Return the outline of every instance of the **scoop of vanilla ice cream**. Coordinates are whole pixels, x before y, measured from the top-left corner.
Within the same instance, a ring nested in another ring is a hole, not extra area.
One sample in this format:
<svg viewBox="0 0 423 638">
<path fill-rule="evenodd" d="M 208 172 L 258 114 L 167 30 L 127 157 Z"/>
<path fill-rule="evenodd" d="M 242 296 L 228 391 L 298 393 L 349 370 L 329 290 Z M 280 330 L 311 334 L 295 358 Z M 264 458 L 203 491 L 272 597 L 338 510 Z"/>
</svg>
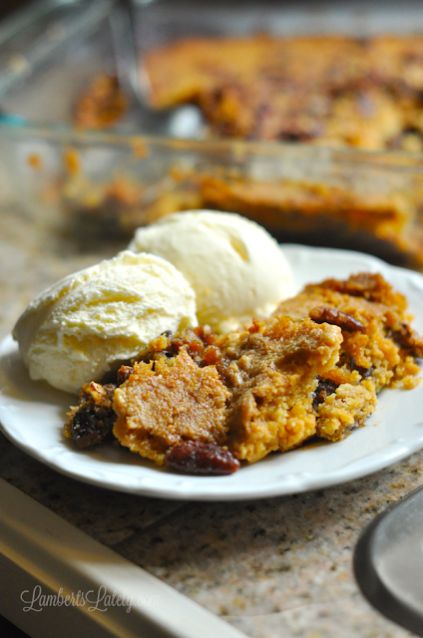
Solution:
<svg viewBox="0 0 423 638">
<path fill-rule="evenodd" d="M 12 335 L 18 341 L 20 352 L 33 380 L 45 380 L 56 388 L 70 392 L 78 392 L 84 383 L 101 378 L 115 363 L 136 356 L 150 340 L 156 337 L 165 330 L 178 331 L 197 324 L 196 316 L 195 293 L 182 274 L 170 263 L 155 255 L 125 251 L 115 257 L 70 275 L 40 294 L 28 307 L 16 324 Z"/>
<path fill-rule="evenodd" d="M 194 289 L 197 301 L 197 315 L 200 322 L 210 324 L 214 329 L 226 331 L 254 316 L 265 316 L 271 313 L 279 302 L 294 294 L 294 279 L 291 267 L 278 244 L 261 226 L 236 214 L 211 211 L 188 211 L 169 215 L 153 225 L 137 229 L 129 248 L 134 251 L 147 251 L 167 259 L 183 273 Z"/>
</svg>

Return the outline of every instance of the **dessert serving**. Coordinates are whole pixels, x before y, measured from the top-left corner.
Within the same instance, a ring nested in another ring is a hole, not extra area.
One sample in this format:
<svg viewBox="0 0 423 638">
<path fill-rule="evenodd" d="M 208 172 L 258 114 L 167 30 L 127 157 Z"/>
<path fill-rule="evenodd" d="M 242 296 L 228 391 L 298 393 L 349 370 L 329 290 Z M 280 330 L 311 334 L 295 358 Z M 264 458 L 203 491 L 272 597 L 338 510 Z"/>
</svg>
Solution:
<svg viewBox="0 0 423 638">
<path fill-rule="evenodd" d="M 84 448 L 108 438 L 113 433 L 120 443 L 143 457 L 179 470 L 195 473 L 225 474 L 238 469 L 240 461 L 255 462 L 275 451 L 285 451 L 299 446 L 314 436 L 331 441 L 341 440 L 355 427 L 363 425 L 376 406 L 378 392 L 385 387 L 396 386 L 410 389 L 416 385 L 419 368 L 415 360 L 423 355 L 423 340 L 414 333 L 407 320 L 405 299 L 379 275 L 361 273 L 344 280 L 331 279 L 307 286 L 300 294 L 280 304 L 270 318 L 253 322 L 243 329 L 216 336 L 203 327 L 176 336 L 162 335 L 151 343 L 147 351 L 134 363 L 120 367 L 114 382 L 104 385 L 93 382 L 83 387 L 80 403 L 69 410 L 65 433 L 79 447 Z"/>
<path fill-rule="evenodd" d="M 293 275 L 286 260 L 271 256 L 276 244 L 264 231 L 240 217 L 207 211 L 187 214 L 180 225 L 180 214 L 136 235 L 130 247 L 160 252 L 182 269 L 156 255 L 129 251 L 63 281 L 33 302 L 13 331 L 32 377 L 45 379 L 54 386 L 73 391 L 81 384 L 80 401 L 69 408 L 63 435 L 79 450 L 117 439 L 120 445 L 160 466 L 194 474 L 230 474 L 244 463 L 255 463 L 271 453 L 292 450 L 315 438 L 336 442 L 364 423 L 375 410 L 378 392 L 389 387 L 411 389 L 418 383 L 418 359 L 423 356 L 423 340 L 412 330 L 406 299 L 379 274 L 362 271 L 343 279 L 329 278 L 307 285 L 293 297 Z M 210 316 L 214 329 L 196 319 L 195 298 L 204 271 L 203 287 L 212 286 L 221 303 Z M 234 301 L 250 294 L 252 318 L 246 321 L 244 310 L 234 317 L 233 301 L 224 296 L 233 281 L 241 288 L 233 288 Z M 187 256 L 195 248 L 206 264 L 198 262 L 195 282 L 177 244 L 185 242 Z M 254 264 L 260 255 L 253 238 L 262 243 L 261 260 L 270 255 L 269 271 Z M 168 312 L 176 280 L 181 290 L 176 311 Z M 206 226 L 212 238 L 210 249 L 199 237 Z M 157 265 L 161 266 L 151 280 L 144 264 Z M 268 284 L 272 278 L 275 282 L 280 304 Z M 95 354 L 92 367 L 87 367 L 91 346 Z M 210 266 L 215 264 L 219 276 L 212 280 Z M 228 322 L 222 321 L 224 309 L 229 308 Z M 124 351 L 125 334 L 131 347 Z M 250 268 L 250 279 L 241 277 Z M 164 241 L 169 231 L 173 242 Z M 170 267 L 172 277 L 161 262 Z"/>
</svg>

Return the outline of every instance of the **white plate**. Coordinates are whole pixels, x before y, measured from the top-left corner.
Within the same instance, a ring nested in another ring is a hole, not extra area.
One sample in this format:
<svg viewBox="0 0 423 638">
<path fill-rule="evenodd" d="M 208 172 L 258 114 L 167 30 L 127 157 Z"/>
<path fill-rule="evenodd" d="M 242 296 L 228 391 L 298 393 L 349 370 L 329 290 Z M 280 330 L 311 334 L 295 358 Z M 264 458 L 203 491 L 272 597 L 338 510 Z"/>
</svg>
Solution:
<svg viewBox="0 0 423 638">
<path fill-rule="evenodd" d="M 78 452 L 62 438 L 62 427 L 65 411 L 72 397 L 30 380 L 19 358 L 16 346 L 11 337 L 7 337 L 0 346 L 0 418 L 2 431 L 16 445 L 35 458 L 62 473 L 83 481 L 119 491 L 175 499 L 206 500 L 239 500 L 290 494 L 331 486 L 367 475 L 400 460 L 423 447 L 423 384 L 412 391 L 388 390 L 380 395 L 377 409 L 364 428 L 355 431 L 342 442 L 313 445 L 283 454 L 275 454 L 253 465 L 241 468 L 237 473 L 222 477 L 200 477 L 174 474 L 145 463 L 137 456 L 114 444 L 102 446 L 91 452 Z M 286 246 L 285 250 L 296 274 L 298 286 L 330 276 L 345 277 L 354 272 L 363 271 L 381 272 L 394 286 L 406 294 L 416 319 L 415 327 L 423 332 L 423 277 L 416 273 L 390 266 L 375 258 L 355 252 L 294 246 Z"/>
</svg>

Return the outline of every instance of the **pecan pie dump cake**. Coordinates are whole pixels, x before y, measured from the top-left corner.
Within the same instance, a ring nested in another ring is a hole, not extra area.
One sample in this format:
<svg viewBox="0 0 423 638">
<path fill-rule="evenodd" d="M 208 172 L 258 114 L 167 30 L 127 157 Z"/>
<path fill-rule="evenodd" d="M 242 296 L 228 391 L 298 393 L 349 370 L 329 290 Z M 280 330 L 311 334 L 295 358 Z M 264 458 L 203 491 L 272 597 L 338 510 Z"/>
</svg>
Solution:
<svg viewBox="0 0 423 638">
<path fill-rule="evenodd" d="M 151 102 L 159 108 L 190 102 L 197 103 L 214 133 L 248 139 L 260 139 L 345 145 L 369 149 L 399 148 L 418 152 L 422 147 L 423 36 L 379 36 L 371 38 L 356 38 L 340 36 L 320 36 L 272 37 L 261 34 L 243 37 L 186 38 L 153 50 L 146 56 L 145 65 L 151 84 Z"/>
<path fill-rule="evenodd" d="M 285 451 L 298 447 L 313 437 L 334 441 L 342 440 L 353 428 L 363 425 L 376 406 L 378 393 L 385 387 L 413 388 L 417 384 L 419 368 L 417 359 L 423 356 L 423 340 L 411 329 L 405 296 L 395 291 L 379 274 L 360 273 L 345 280 L 328 279 L 320 283 L 307 285 L 298 295 L 280 304 L 270 318 L 252 322 L 247 328 L 217 336 L 206 327 L 195 328 L 177 336 L 164 334 L 152 341 L 140 360 L 121 367 L 112 383 L 105 384 L 91 383 L 83 387 L 79 404 L 69 409 L 64 434 L 81 449 L 115 436 L 123 446 L 157 463 L 181 471 L 203 474 L 226 474 L 237 470 L 242 462 L 255 462 L 275 451 Z"/>
</svg>

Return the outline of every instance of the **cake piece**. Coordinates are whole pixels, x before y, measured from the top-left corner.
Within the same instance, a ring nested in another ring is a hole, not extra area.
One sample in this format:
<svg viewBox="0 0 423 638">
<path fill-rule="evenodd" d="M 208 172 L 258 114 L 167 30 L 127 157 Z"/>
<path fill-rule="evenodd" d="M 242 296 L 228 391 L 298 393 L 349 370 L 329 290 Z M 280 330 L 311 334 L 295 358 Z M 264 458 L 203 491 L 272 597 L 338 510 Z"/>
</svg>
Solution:
<svg viewBox="0 0 423 638">
<path fill-rule="evenodd" d="M 320 376 L 337 364 L 342 337 L 339 327 L 327 325 L 320 326 L 310 320 L 297 321 L 283 316 L 269 323 L 254 324 L 249 330 L 230 333 L 226 336 L 214 339 L 214 345 L 202 345 L 197 337 L 188 345 L 178 339 L 172 343 L 160 342 L 169 358 L 165 358 L 159 351 L 151 354 L 153 362 L 135 364 L 134 372 L 122 386 L 115 391 L 113 406 L 118 418 L 112 432 L 121 443 L 143 456 L 162 464 L 168 450 L 184 441 L 197 441 L 227 446 L 237 459 L 254 462 L 276 450 L 285 451 L 301 444 L 316 433 L 316 417 L 313 407 L 313 398 Z"/>
<path fill-rule="evenodd" d="M 84 227 L 83 238 L 100 234 L 129 236 L 140 226 L 153 223 L 177 211 L 210 210 L 236 212 L 264 226 L 276 237 L 288 243 L 299 243 L 353 249 L 374 254 L 389 262 L 417 269 L 423 269 L 423 230 L 419 222 L 419 203 L 421 198 L 411 173 L 399 183 L 392 173 L 387 174 L 381 189 L 374 167 L 363 176 L 364 167 L 357 169 L 352 164 L 338 174 L 335 162 L 333 171 L 324 164 L 322 176 L 316 175 L 306 179 L 281 178 L 273 174 L 249 175 L 245 168 L 230 170 L 218 165 L 201 170 L 197 168 L 172 169 L 165 178 L 153 185 L 134 184 L 121 177 L 105 185 L 87 183 L 79 177 L 70 179 L 65 188 L 66 207 L 72 225 Z"/>
<path fill-rule="evenodd" d="M 122 385 L 115 390 L 113 408 L 117 416 L 113 432 L 121 444 L 144 457 L 152 460 L 159 464 L 163 464 L 167 450 L 186 441 L 198 441 L 202 443 L 223 444 L 227 433 L 226 404 L 231 394 L 221 380 L 214 366 L 200 368 L 187 353 L 186 349 L 182 348 L 175 357 L 171 358 L 161 355 L 155 361 L 135 363 L 133 371 Z"/>
<path fill-rule="evenodd" d="M 282 303 L 275 312 L 277 316 L 288 316 L 301 320 L 307 317 L 320 324 L 328 323 L 340 327 L 343 337 L 339 362 L 322 377 L 315 404 L 317 416 L 316 435 L 331 440 L 340 440 L 353 428 L 364 424 L 366 418 L 375 410 L 378 394 L 384 387 L 393 387 L 413 388 L 418 381 L 419 367 L 415 360 L 423 356 L 423 341 L 409 326 L 410 317 L 407 313 L 407 301 L 402 294 L 393 290 L 380 274 L 361 273 L 344 280 L 328 279 L 318 284 L 310 284 L 297 296 Z"/>
<path fill-rule="evenodd" d="M 326 324 L 319 326 L 309 319 L 298 321 L 281 315 L 273 320 L 253 324 L 248 331 L 230 334 L 220 339 L 219 344 L 223 354 L 222 361 L 216 365 L 231 393 L 228 415 L 228 446 L 238 459 L 255 462 L 274 451 L 286 451 L 302 444 L 316 433 L 316 416 L 313 406 L 313 394 L 317 387 L 319 378 L 336 365 L 339 355 L 342 338 L 340 328 Z"/>
</svg>

